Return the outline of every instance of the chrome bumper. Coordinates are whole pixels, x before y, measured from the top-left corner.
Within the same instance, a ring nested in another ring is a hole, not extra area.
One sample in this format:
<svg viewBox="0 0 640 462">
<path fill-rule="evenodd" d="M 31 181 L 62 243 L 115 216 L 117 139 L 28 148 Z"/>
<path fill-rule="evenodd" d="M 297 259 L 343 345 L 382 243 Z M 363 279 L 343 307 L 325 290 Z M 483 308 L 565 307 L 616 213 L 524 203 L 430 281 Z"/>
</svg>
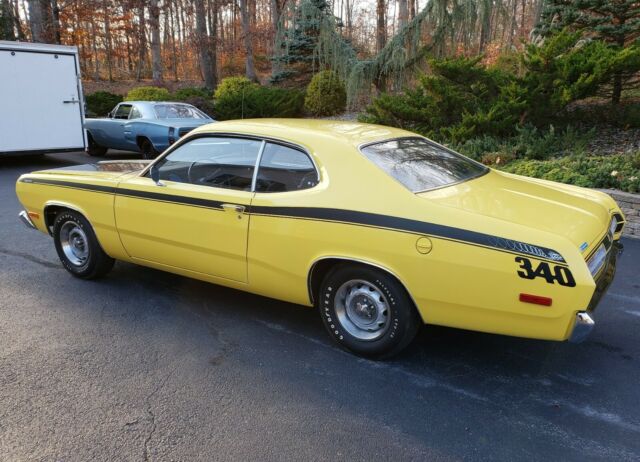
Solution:
<svg viewBox="0 0 640 462">
<path fill-rule="evenodd" d="M 595 323 L 591 317 L 585 312 L 578 312 L 576 315 L 572 331 L 568 341 L 572 343 L 580 343 L 586 339 L 594 328 Z"/>
<path fill-rule="evenodd" d="M 19 218 L 23 223 L 26 226 L 31 229 L 37 229 L 35 225 L 32 221 L 30 217 L 28 216 L 27 212 L 23 210 L 19 214 Z"/>
</svg>

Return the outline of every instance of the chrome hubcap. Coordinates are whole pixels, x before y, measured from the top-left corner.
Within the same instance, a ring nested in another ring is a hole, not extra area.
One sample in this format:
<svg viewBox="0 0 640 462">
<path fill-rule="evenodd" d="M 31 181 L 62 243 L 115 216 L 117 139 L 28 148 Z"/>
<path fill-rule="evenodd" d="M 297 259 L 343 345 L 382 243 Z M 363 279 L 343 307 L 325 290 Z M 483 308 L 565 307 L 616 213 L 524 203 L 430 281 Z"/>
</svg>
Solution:
<svg viewBox="0 0 640 462">
<path fill-rule="evenodd" d="M 60 241 L 63 252 L 68 261 L 75 266 L 81 267 L 85 265 L 89 256 L 89 252 L 88 241 L 84 230 L 71 220 L 63 224 L 60 230 Z"/>
<path fill-rule="evenodd" d="M 390 309 L 386 298 L 380 290 L 369 282 L 362 280 L 351 280 L 346 282 L 337 290 L 334 302 L 334 306 L 337 317 L 342 327 L 355 337 L 361 340 L 374 340 L 380 338 L 389 328 Z"/>
</svg>

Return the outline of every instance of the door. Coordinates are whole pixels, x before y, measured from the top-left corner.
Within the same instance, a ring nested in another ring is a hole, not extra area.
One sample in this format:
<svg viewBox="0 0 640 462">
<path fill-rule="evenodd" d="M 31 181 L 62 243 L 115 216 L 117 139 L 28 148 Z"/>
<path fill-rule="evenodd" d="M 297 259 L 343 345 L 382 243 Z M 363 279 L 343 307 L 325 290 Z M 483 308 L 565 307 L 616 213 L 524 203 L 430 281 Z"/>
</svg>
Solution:
<svg viewBox="0 0 640 462">
<path fill-rule="evenodd" d="M 100 134 L 96 142 L 106 147 L 118 149 L 125 149 L 129 148 L 127 141 L 125 138 L 125 126 L 128 122 L 129 116 L 133 106 L 130 104 L 120 103 L 110 114 L 108 118 L 100 119 Z"/>
<path fill-rule="evenodd" d="M 81 101 L 78 84 L 78 71 L 76 67 L 76 58 L 74 54 L 36 52 L 17 49 L 0 49 L 0 72 L 1 76 L 0 97 L 2 104 L 2 113 L 0 117 L 0 151 L 28 151 L 82 149 L 85 147 Z"/>
<path fill-rule="evenodd" d="M 115 202 L 116 225 L 126 251 L 132 258 L 241 282 L 247 282 L 247 237 L 249 221 L 248 209 L 251 203 L 253 174 L 258 155 L 263 145 L 261 141 L 243 138 L 206 136 L 192 139 L 180 145 L 155 164 L 159 172 L 161 187 L 148 176 L 129 179 L 119 184 Z"/>
</svg>

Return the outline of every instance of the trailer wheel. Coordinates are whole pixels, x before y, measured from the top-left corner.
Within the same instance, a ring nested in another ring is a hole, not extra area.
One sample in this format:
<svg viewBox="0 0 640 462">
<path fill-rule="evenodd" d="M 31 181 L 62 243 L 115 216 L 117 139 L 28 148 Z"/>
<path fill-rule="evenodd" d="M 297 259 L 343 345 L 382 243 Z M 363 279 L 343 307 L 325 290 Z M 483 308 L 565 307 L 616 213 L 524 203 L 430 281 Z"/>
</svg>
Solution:
<svg viewBox="0 0 640 462">
<path fill-rule="evenodd" d="M 90 156 L 95 157 L 102 157 L 106 155 L 108 148 L 98 145 L 94 140 L 91 134 L 88 132 L 88 145 L 87 152 Z"/>
</svg>

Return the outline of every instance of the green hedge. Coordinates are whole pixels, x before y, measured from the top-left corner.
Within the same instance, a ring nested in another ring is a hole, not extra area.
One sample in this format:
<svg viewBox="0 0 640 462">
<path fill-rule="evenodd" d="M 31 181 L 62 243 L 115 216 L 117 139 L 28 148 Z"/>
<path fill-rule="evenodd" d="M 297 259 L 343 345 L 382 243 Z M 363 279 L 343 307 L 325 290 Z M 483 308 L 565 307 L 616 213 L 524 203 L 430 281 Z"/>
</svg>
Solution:
<svg viewBox="0 0 640 462">
<path fill-rule="evenodd" d="M 98 91 L 96 92 L 85 96 L 86 108 L 87 117 L 102 117 L 107 116 L 110 111 L 119 103 L 123 101 L 123 96 L 104 91 Z"/>
<path fill-rule="evenodd" d="M 167 89 L 159 87 L 147 86 L 141 86 L 143 87 L 132 88 L 127 94 L 124 101 L 167 101 L 171 99 L 171 95 Z"/>
<path fill-rule="evenodd" d="M 241 84 L 231 88 L 227 87 L 220 91 L 216 91 L 214 114 L 217 120 L 226 120 L 247 118 L 290 117 L 297 117 L 302 116 L 304 100 L 304 93 L 300 91 L 269 87 L 263 87 L 255 84 L 247 85 Z"/>
<path fill-rule="evenodd" d="M 612 188 L 634 193 L 640 192 L 640 152 L 633 155 L 593 156 L 579 155 L 540 161 L 536 160 L 516 160 L 501 168 L 505 171 L 527 176 L 592 188 Z"/>
</svg>

